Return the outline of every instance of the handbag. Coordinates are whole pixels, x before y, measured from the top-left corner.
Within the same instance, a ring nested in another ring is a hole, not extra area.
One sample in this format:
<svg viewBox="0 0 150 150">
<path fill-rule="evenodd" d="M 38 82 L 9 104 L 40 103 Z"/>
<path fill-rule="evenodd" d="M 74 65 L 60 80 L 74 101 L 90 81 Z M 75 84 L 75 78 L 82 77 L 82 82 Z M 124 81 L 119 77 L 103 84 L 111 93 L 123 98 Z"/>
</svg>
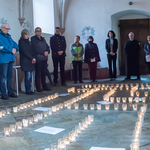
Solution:
<svg viewBox="0 0 150 150">
<path fill-rule="evenodd" d="M 36 54 L 36 62 L 48 61 L 46 60 L 48 60 L 48 56 L 46 56 L 42 54 Z"/>
</svg>

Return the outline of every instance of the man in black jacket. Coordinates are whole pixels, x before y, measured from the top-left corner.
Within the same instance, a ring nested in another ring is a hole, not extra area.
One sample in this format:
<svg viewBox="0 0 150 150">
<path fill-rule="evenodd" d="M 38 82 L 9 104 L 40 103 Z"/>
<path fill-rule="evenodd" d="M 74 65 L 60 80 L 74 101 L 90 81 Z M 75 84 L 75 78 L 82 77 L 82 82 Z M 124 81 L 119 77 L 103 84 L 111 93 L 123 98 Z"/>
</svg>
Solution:
<svg viewBox="0 0 150 150">
<path fill-rule="evenodd" d="M 57 79 L 58 81 L 58 62 L 60 65 L 61 81 L 62 86 L 66 86 L 67 85 L 65 81 L 65 68 L 64 70 L 65 65 L 65 61 L 66 53 L 65 54 L 66 48 L 66 42 L 65 37 L 60 35 L 60 29 L 61 28 L 57 27 L 55 29 L 55 36 L 54 34 L 51 38 L 50 36 L 50 44 L 52 52 L 52 56 L 54 68 L 54 85 L 56 86 L 58 82 Z"/>
<path fill-rule="evenodd" d="M 37 34 L 31 38 L 31 42 L 33 49 L 35 53 L 36 58 L 35 71 L 35 80 L 36 88 L 38 92 L 42 92 L 41 86 L 41 82 L 42 84 L 43 90 L 50 90 L 47 85 L 46 82 L 46 73 L 47 65 L 48 55 L 50 52 L 49 47 L 44 38 L 41 36 L 42 32 L 41 28 L 39 27 L 38 26 L 35 30 L 35 34 Z"/>
</svg>

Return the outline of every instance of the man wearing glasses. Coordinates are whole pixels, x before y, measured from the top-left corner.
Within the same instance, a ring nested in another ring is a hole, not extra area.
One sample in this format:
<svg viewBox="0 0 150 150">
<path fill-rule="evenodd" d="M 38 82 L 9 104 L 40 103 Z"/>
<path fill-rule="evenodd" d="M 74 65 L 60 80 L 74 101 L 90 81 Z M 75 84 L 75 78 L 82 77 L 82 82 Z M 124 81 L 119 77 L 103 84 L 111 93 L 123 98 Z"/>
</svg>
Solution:
<svg viewBox="0 0 150 150">
<path fill-rule="evenodd" d="M 34 35 L 31 39 L 31 44 L 35 53 L 36 57 L 35 72 L 35 83 L 37 91 L 38 92 L 42 92 L 41 85 L 42 82 L 42 86 L 43 90 L 48 91 L 52 89 L 49 89 L 46 83 L 46 71 L 47 67 L 48 55 L 50 52 L 49 46 L 48 45 L 43 37 L 41 36 L 42 32 L 41 28 L 39 27 L 38 26 L 35 30 L 35 37 Z"/>
<path fill-rule="evenodd" d="M 9 33 L 8 33 L 10 29 L 10 25 L 7 23 L 3 23 L 1 27 L 0 34 L 0 76 L 1 76 L 0 80 L 1 84 L 0 83 L 1 93 L 1 99 L 6 100 L 10 99 L 8 98 L 10 97 L 14 98 L 17 97 L 13 92 L 12 88 L 12 84 L 13 68 L 13 63 L 15 60 L 15 53 L 19 50 L 18 46 L 16 42 L 14 42 Z M 7 96 L 6 89 L 6 79 L 7 81 L 7 88 L 8 94 Z"/>
</svg>

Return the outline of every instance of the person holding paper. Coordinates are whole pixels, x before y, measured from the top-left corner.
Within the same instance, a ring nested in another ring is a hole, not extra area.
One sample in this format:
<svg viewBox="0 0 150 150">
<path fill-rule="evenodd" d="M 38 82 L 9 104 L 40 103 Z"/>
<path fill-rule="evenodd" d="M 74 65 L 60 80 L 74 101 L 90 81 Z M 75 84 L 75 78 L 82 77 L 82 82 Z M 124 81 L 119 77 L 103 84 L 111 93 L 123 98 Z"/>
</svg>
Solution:
<svg viewBox="0 0 150 150">
<path fill-rule="evenodd" d="M 116 36 L 114 32 L 115 31 L 110 30 L 107 35 L 108 37 L 108 39 L 106 41 L 106 46 L 107 56 L 109 68 L 109 73 L 110 81 L 115 80 L 116 78 L 116 62 L 117 56 L 118 42 L 116 38 L 114 37 Z M 113 66 L 113 72 L 112 69 L 112 64 Z"/>
<path fill-rule="evenodd" d="M 88 43 L 85 45 L 85 49 L 84 62 L 87 63 L 88 63 L 89 69 L 90 78 L 92 82 L 96 82 L 96 78 L 97 66 L 97 62 L 101 61 L 100 58 L 99 51 L 96 43 L 93 43 L 94 39 L 92 36 L 89 36 L 88 41 L 87 39 Z"/>
<path fill-rule="evenodd" d="M 0 79 L 1 99 L 6 100 L 10 99 L 8 98 L 10 97 L 15 98 L 17 97 L 14 93 L 12 89 L 12 85 L 13 69 L 13 64 L 15 60 L 15 53 L 20 50 L 19 49 L 17 43 L 13 41 L 10 34 L 8 33 L 10 29 L 10 25 L 7 23 L 3 23 L 1 27 L 0 34 L 0 65 L 1 71 L 0 69 L 0 74 L 1 78 Z M 8 94 L 7 96 L 6 89 L 6 79 L 7 81 L 7 88 Z"/>
<path fill-rule="evenodd" d="M 25 84 L 26 94 L 31 95 L 35 93 L 31 91 L 32 75 L 32 74 L 35 69 L 35 62 L 36 64 L 35 54 L 33 49 L 29 40 L 29 31 L 27 29 L 23 29 L 21 33 L 21 37 L 19 41 L 19 46 L 20 60 L 21 70 L 24 71 L 25 77 Z"/>
<path fill-rule="evenodd" d="M 150 71 L 150 36 L 147 36 L 147 41 L 144 46 L 145 58 L 146 61 L 149 69 L 149 73 Z"/>
<path fill-rule="evenodd" d="M 82 78 L 82 65 L 83 59 L 84 49 L 82 44 L 80 42 L 79 44 L 80 38 L 81 37 L 77 35 L 76 37 L 75 35 L 75 40 L 73 41 L 75 41 L 72 45 L 71 43 L 70 49 L 72 56 L 73 69 L 74 73 L 74 84 L 78 83 L 77 82 L 77 67 L 78 69 L 79 79 L 79 83 L 83 83 Z"/>
<path fill-rule="evenodd" d="M 140 45 L 138 41 L 134 39 L 134 34 L 135 33 L 131 32 L 127 35 L 129 36 L 129 40 L 125 43 L 124 50 L 126 54 L 126 73 L 127 77 L 125 78 L 126 80 L 130 79 L 131 75 L 136 75 L 138 80 L 140 80 L 139 62 L 139 61 Z"/>
</svg>

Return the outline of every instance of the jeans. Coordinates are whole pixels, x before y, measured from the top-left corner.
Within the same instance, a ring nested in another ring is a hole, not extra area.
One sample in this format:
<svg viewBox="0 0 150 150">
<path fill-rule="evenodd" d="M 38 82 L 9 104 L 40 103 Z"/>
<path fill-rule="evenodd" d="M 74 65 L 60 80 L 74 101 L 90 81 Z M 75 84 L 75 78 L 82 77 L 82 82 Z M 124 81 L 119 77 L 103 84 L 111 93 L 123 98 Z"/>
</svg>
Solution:
<svg viewBox="0 0 150 150">
<path fill-rule="evenodd" d="M 32 77 L 32 72 L 28 71 L 23 72 L 25 73 L 25 85 L 26 93 L 31 91 L 31 87 Z"/>
<path fill-rule="evenodd" d="M 12 86 L 12 81 L 13 67 L 13 62 L 8 62 L 10 63 L 6 63 L 0 64 L 0 70 L 1 68 L 0 73 L 0 77 L 1 75 L 0 82 L 1 84 L 0 85 L 1 89 L 0 87 L 1 91 L 1 96 L 7 95 L 6 94 L 6 80 L 7 82 L 7 87 L 8 93 L 9 95 L 13 93 Z"/>
</svg>

